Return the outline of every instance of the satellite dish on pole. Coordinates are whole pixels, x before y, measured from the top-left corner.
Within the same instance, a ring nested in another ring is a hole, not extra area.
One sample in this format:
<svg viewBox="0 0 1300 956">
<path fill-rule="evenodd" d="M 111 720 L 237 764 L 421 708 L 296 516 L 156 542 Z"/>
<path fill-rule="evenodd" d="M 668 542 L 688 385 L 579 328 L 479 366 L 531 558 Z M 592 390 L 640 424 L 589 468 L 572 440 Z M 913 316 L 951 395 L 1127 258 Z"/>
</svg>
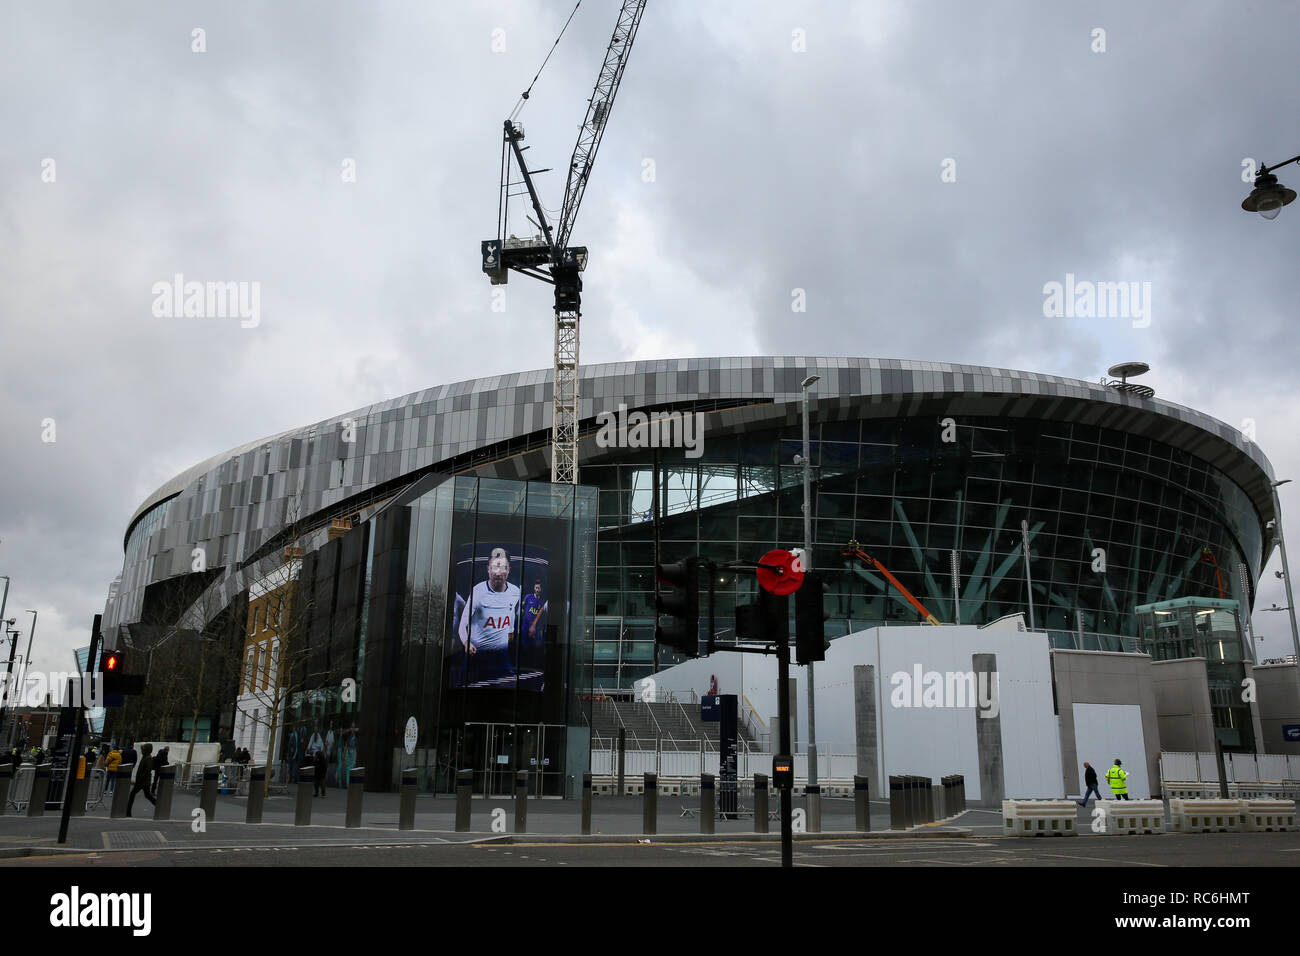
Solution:
<svg viewBox="0 0 1300 956">
<path fill-rule="evenodd" d="M 1153 389 L 1149 386 L 1127 382 L 1128 378 L 1140 376 L 1146 373 L 1151 369 L 1148 363 L 1137 361 L 1116 364 L 1108 370 L 1108 374 L 1113 377 L 1117 376 L 1119 380 L 1107 382 L 1108 387 L 1141 398 L 1153 398 L 1155 393 Z"/>
</svg>

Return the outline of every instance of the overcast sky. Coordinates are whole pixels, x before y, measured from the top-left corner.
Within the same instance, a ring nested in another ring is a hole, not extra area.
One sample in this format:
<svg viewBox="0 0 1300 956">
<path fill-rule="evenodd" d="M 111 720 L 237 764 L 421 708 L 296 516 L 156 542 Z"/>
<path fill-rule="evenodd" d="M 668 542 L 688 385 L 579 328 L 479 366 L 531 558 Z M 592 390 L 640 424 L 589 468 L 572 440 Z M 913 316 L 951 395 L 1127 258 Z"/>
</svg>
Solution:
<svg viewBox="0 0 1300 956">
<path fill-rule="evenodd" d="M 1279 477 L 1300 476 L 1297 301 L 1300 203 L 1271 223 L 1241 211 L 1243 160 L 1276 163 L 1300 152 L 1295 57 L 1300 8 L 1284 2 L 787 2 L 650 0 L 572 240 L 592 250 L 583 297 L 582 362 L 735 354 L 852 355 L 987 364 L 1096 380 L 1119 360 L 1147 360 L 1158 395 L 1241 427 L 1248 418 Z M 494 312 L 477 245 L 494 235 L 502 126 L 571 11 L 571 3 L 103 2 L 39 4 L 0 0 L 0 401 L 0 573 L 12 576 L 7 612 L 26 631 L 37 608 L 36 666 L 65 669 L 122 565 L 125 524 L 144 497 L 177 472 L 237 444 L 436 384 L 551 364 L 550 287 L 517 279 L 506 287 L 505 311 Z M 559 208 L 565 169 L 619 5 L 585 0 L 522 112 L 532 165 L 557 167 L 541 177 L 545 205 Z M 187 280 L 260 283 L 259 319 L 158 317 L 154 283 Z M 1046 317 L 1044 285 L 1067 277 L 1149 287 L 1146 316 Z M 1290 652 L 1286 614 L 1256 613 L 1264 657 Z M 1286 603 L 1275 555 L 1262 579 L 1258 607 Z M 1300 491 L 1281 489 L 1287 532 L 1300 543 Z M 1282 183 L 1300 183 L 1295 165 L 1279 171 Z"/>
</svg>

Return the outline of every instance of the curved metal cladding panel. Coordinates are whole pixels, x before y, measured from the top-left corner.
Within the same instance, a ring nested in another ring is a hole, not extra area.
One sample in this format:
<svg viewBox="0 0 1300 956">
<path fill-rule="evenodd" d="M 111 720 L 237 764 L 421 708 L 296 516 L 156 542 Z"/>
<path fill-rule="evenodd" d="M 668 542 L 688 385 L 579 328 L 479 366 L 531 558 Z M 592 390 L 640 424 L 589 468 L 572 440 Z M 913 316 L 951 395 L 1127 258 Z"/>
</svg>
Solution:
<svg viewBox="0 0 1300 956">
<path fill-rule="evenodd" d="M 327 513 L 347 501 L 468 453 L 515 439 L 543 436 L 550 425 L 552 370 L 537 370 L 453 383 L 419 391 L 241 446 L 197 464 L 159 488 L 142 503 L 128 524 L 122 583 L 105 619 L 108 627 L 138 619 L 145 585 L 190 571 L 193 549 L 204 548 L 208 566 L 232 567 L 248 559 L 287 523 Z M 1269 487 L 1274 470 L 1259 448 L 1234 428 L 1199 412 L 1157 399 L 1140 399 L 1094 383 L 1043 374 L 978 366 L 885 359 L 794 357 L 742 357 L 657 360 L 585 366 L 580 387 L 583 432 L 598 413 L 616 410 L 619 404 L 645 409 L 696 402 L 755 402 L 763 405 L 714 411 L 706 417 L 706 429 L 733 429 L 798 414 L 802 380 L 811 373 L 822 376 L 814 389 L 818 415 L 908 416 L 950 414 L 1074 420 L 1142 434 L 1210 461 L 1247 492 L 1263 523 L 1273 515 Z M 521 453 L 522 448 L 495 452 L 482 462 L 461 462 L 456 469 L 537 478 L 549 471 L 549 447 Z M 590 436 L 579 453 L 600 457 Z"/>
</svg>

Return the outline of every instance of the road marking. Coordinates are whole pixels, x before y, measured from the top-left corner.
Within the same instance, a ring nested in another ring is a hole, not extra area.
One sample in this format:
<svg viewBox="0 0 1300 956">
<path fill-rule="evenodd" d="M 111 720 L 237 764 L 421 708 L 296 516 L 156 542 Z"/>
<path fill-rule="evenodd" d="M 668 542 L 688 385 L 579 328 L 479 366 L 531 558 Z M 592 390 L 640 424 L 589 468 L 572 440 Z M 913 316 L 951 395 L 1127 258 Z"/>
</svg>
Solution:
<svg viewBox="0 0 1300 956">
<path fill-rule="evenodd" d="M 1103 862 L 1114 865 L 1124 863 L 1138 866 L 1161 867 L 1166 867 L 1168 864 L 1141 861 L 1112 859 L 1091 857 L 1076 855 L 1056 854 L 1042 854 L 1043 856 L 1067 859 L 1079 859 Z"/>
</svg>

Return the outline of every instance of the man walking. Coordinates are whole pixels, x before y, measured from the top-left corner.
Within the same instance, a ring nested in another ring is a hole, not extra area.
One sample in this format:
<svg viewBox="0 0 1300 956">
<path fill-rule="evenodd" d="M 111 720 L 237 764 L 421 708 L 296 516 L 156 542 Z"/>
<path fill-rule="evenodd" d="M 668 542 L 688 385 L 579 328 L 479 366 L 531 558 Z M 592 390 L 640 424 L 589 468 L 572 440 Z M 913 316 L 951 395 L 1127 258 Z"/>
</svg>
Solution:
<svg viewBox="0 0 1300 956">
<path fill-rule="evenodd" d="M 1128 800 L 1127 785 L 1127 773 L 1123 770 L 1120 758 L 1116 758 L 1114 765 L 1106 772 L 1106 778 L 1115 800 Z"/>
<path fill-rule="evenodd" d="M 150 787 L 153 771 L 152 744 L 146 743 L 141 745 L 141 757 L 131 792 L 128 801 L 126 816 L 132 816 L 132 806 L 137 793 L 143 792 L 147 800 L 156 806 L 156 801 L 150 791 Z"/>
<path fill-rule="evenodd" d="M 314 774 L 314 796 L 326 796 L 326 775 L 328 766 L 326 754 L 323 747 L 316 749 L 313 760 Z"/>
<path fill-rule="evenodd" d="M 156 798 L 158 786 L 163 768 L 167 766 L 169 762 L 169 747 L 164 746 L 153 764 L 153 779 L 150 788 L 150 792 L 151 796 Z"/>
<path fill-rule="evenodd" d="M 1089 763 L 1085 761 L 1083 765 L 1085 772 L 1084 780 L 1086 788 L 1083 800 L 1078 803 L 1086 809 L 1090 793 L 1095 795 L 1099 801 L 1101 797 L 1098 786 L 1098 778 L 1094 768 Z"/>
</svg>

